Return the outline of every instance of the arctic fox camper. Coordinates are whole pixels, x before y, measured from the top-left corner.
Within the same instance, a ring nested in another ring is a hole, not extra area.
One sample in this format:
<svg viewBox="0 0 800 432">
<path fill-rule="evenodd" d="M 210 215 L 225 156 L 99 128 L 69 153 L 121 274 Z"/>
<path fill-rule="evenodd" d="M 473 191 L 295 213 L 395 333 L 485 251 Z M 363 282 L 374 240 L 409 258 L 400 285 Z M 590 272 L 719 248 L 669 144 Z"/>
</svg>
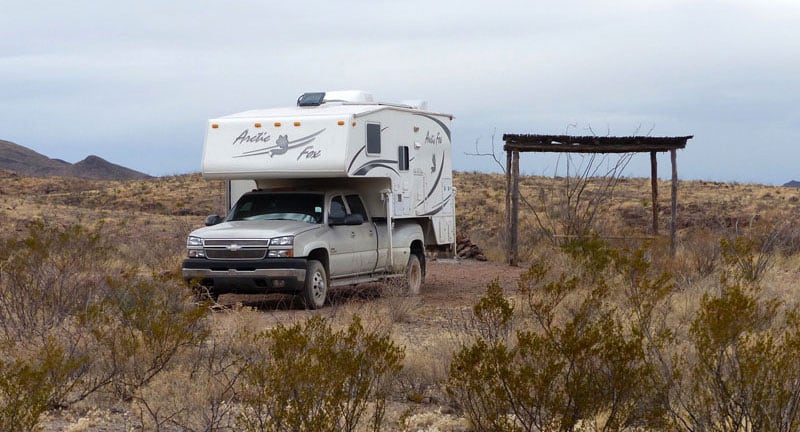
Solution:
<svg viewBox="0 0 800 432">
<path fill-rule="evenodd" d="M 453 250 L 455 239 L 454 191 L 452 184 L 450 125 L 453 116 L 428 111 L 424 103 L 408 104 L 374 103 L 371 95 L 358 91 L 301 94 L 294 107 L 249 111 L 209 120 L 202 161 L 202 174 L 207 178 L 228 180 L 228 214 L 224 218 L 213 214 L 206 219 L 206 226 L 191 233 L 187 239 L 188 256 L 183 263 L 183 278 L 198 281 L 204 292 L 214 296 L 228 292 L 283 292 L 300 294 L 309 308 L 323 307 L 329 287 L 402 277 L 410 293 L 418 292 L 425 278 L 425 250 Z"/>
</svg>

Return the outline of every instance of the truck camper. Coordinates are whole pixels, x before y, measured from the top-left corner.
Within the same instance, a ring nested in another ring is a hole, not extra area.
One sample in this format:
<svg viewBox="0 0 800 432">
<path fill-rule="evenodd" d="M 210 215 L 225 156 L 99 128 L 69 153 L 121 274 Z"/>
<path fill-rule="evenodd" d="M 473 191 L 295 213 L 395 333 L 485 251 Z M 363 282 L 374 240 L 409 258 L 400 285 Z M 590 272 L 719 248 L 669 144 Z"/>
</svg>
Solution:
<svg viewBox="0 0 800 432">
<path fill-rule="evenodd" d="M 183 263 L 183 278 L 197 281 L 204 292 L 214 297 L 225 292 L 280 292 L 300 294 L 308 308 L 323 307 L 329 287 L 402 277 L 409 293 L 417 293 L 424 282 L 426 250 L 453 251 L 455 240 L 455 191 L 452 184 L 450 115 L 429 111 L 424 102 L 390 104 L 374 102 L 370 94 L 359 91 L 304 93 L 293 107 L 249 111 L 209 120 L 203 154 L 202 173 L 205 178 L 228 180 L 228 213 L 224 218 L 213 214 L 206 219 L 206 226 L 191 233 L 187 241 L 188 256 Z"/>
</svg>

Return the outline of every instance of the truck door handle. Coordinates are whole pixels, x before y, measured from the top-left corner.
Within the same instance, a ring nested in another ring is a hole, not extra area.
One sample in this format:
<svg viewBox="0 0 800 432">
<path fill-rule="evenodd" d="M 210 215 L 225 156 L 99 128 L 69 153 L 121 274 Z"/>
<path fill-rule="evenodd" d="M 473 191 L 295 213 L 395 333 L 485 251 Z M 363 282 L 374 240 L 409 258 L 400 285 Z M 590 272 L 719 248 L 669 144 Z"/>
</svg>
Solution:
<svg viewBox="0 0 800 432">
<path fill-rule="evenodd" d="M 356 233 L 353 231 L 351 231 L 351 237 L 354 238 L 356 237 Z"/>
</svg>

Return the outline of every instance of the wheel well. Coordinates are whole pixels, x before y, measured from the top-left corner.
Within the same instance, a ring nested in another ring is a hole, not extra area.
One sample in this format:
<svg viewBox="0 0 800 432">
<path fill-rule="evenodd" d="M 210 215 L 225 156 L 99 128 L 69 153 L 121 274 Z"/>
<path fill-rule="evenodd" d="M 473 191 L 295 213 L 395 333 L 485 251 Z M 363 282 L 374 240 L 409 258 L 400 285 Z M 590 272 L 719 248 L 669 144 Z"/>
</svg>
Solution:
<svg viewBox="0 0 800 432">
<path fill-rule="evenodd" d="M 421 268 L 423 275 L 425 275 L 426 267 L 424 246 L 421 240 L 416 240 L 411 243 L 410 250 L 411 254 L 417 255 L 419 259 Z"/>
<path fill-rule="evenodd" d="M 315 260 L 320 262 L 323 266 L 327 274 L 330 278 L 329 261 L 328 254 L 325 249 L 315 249 L 306 257 L 310 260 Z"/>
</svg>

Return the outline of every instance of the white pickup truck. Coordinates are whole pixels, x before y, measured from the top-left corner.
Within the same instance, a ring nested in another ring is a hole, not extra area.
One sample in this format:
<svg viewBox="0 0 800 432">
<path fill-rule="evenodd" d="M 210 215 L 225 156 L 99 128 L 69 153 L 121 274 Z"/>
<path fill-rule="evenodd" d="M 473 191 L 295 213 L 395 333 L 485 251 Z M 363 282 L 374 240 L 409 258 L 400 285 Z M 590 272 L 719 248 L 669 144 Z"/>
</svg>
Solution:
<svg viewBox="0 0 800 432">
<path fill-rule="evenodd" d="M 386 252 L 389 245 L 385 218 L 371 218 L 358 193 L 339 190 L 324 191 L 280 192 L 254 191 L 243 195 L 224 219 L 214 215 L 208 217 L 207 226 L 191 233 L 187 240 L 188 256 L 183 263 L 183 278 L 199 281 L 198 294 L 208 293 L 213 297 L 229 292 L 250 293 L 278 292 L 300 294 L 307 308 L 315 309 L 324 306 L 328 287 L 380 280 L 389 275 L 403 275 L 406 289 L 411 294 L 418 293 L 424 279 L 425 261 L 422 228 L 413 220 L 399 220 L 394 222 L 392 243 L 393 261 L 398 269 L 389 268 Z"/>
</svg>

